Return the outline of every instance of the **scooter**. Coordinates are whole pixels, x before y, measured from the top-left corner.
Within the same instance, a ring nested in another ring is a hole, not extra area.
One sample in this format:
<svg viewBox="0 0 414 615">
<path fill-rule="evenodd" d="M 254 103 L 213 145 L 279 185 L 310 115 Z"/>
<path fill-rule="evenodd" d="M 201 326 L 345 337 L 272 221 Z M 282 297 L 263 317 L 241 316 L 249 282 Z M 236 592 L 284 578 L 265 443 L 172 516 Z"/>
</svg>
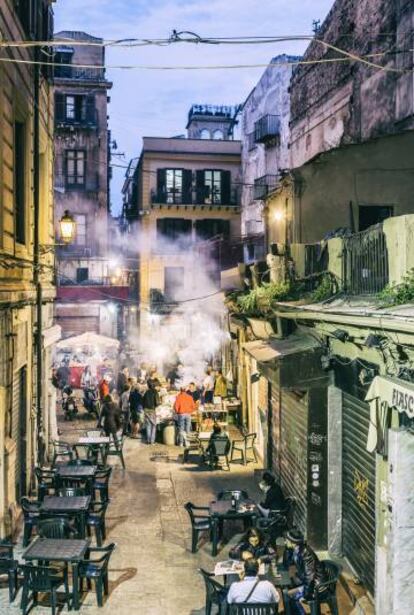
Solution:
<svg viewBox="0 0 414 615">
<path fill-rule="evenodd" d="M 86 411 L 94 416 L 98 419 L 100 414 L 100 404 L 98 391 L 96 387 L 84 387 L 83 391 L 84 393 L 83 401 L 84 407 Z"/>
<path fill-rule="evenodd" d="M 72 388 L 69 386 L 65 386 L 63 390 L 62 408 L 63 410 L 65 420 L 73 420 L 78 412 L 78 410 L 75 397 L 74 397 Z"/>
</svg>

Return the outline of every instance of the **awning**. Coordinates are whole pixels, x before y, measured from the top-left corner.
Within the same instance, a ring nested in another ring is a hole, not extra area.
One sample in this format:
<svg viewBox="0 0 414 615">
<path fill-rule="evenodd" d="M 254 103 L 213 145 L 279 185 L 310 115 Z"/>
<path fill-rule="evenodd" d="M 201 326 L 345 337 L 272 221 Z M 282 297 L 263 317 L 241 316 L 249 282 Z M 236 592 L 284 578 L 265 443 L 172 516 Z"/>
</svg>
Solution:
<svg viewBox="0 0 414 615">
<path fill-rule="evenodd" d="M 297 333 L 283 339 L 256 340 L 242 344 L 243 349 L 257 361 L 259 372 L 278 386 L 289 389 L 310 388 L 316 386 L 325 386 L 329 379 L 327 372 L 323 371 L 321 365 L 321 356 L 324 350 L 319 342 L 314 338 L 305 333 L 301 335 Z"/>
<path fill-rule="evenodd" d="M 396 408 L 401 413 L 406 413 L 409 418 L 414 418 L 414 384 L 399 379 L 386 376 L 376 376 L 371 384 L 366 396 L 366 401 L 370 403 L 370 424 L 367 442 L 367 450 L 371 452 L 375 451 L 382 452 L 382 446 L 380 446 L 380 442 L 385 431 L 388 417 L 388 408 Z"/>
</svg>

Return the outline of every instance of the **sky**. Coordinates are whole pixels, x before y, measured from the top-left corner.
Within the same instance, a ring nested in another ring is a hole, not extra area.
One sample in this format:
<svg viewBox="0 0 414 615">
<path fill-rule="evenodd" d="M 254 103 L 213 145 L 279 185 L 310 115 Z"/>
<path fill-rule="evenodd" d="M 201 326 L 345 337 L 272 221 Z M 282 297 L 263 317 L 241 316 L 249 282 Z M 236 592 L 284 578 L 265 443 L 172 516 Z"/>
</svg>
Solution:
<svg viewBox="0 0 414 615">
<path fill-rule="evenodd" d="M 78 30 L 106 39 L 135 38 L 168 38 L 173 30 L 194 32 L 203 37 L 312 35 L 312 21 L 318 19 L 323 20 L 333 4 L 333 0 L 199 0 L 96 0 L 57 0 L 55 7 L 55 30 Z M 130 159 L 139 155 L 143 136 L 172 136 L 185 133 L 186 117 L 191 104 L 217 104 L 231 105 L 243 102 L 265 69 L 257 68 L 188 71 L 126 70 L 108 69 L 107 76 L 113 83 L 109 108 L 109 124 L 119 152 L 126 155 L 113 157 L 113 163 L 126 166 Z M 198 65 L 265 64 L 274 56 L 282 53 L 299 54 L 306 50 L 307 41 L 252 45 L 197 45 L 183 43 L 160 47 L 152 46 L 137 48 L 106 48 L 106 65 L 131 64 L 166 66 Z M 112 214 L 119 215 L 122 201 L 121 191 L 125 170 L 121 168 L 114 168 L 111 189 Z"/>
</svg>

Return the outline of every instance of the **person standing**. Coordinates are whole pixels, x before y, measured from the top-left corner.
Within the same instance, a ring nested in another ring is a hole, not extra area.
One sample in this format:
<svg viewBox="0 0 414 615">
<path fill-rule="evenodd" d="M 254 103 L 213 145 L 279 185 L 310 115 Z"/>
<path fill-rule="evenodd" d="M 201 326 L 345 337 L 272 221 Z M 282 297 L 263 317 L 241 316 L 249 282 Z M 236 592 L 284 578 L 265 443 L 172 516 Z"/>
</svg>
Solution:
<svg viewBox="0 0 414 615">
<path fill-rule="evenodd" d="M 218 370 L 216 376 L 214 388 L 214 396 L 218 396 L 222 398 L 223 399 L 227 397 L 227 381 L 221 370 Z"/>
<path fill-rule="evenodd" d="M 141 387 L 138 383 L 134 383 L 131 389 L 129 399 L 131 422 L 131 434 L 133 438 L 137 438 L 141 427 L 143 422 L 143 396 L 141 392 Z"/>
<path fill-rule="evenodd" d="M 200 398 L 201 396 L 199 391 L 194 382 L 191 382 L 188 386 L 187 392 L 193 399 L 197 407 L 199 406 Z"/>
<path fill-rule="evenodd" d="M 118 439 L 117 434 L 121 427 L 122 426 L 121 413 L 119 406 L 113 401 L 112 396 L 108 394 L 104 398 L 102 410 L 101 419 L 103 423 L 104 430 L 107 437 L 112 436 L 114 441 L 115 446 L 118 450 Z"/>
<path fill-rule="evenodd" d="M 121 370 L 118 374 L 117 381 L 117 387 L 116 385 L 118 396 L 121 397 L 123 392 L 128 389 L 128 382 L 129 372 L 127 366 L 124 365 Z"/>
<path fill-rule="evenodd" d="M 205 404 L 209 404 L 213 403 L 214 391 L 214 386 L 215 384 L 213 370 L 209 367 L 206 371 L 206 375 L 203 382 L 203 400 Z"/>
<path fill-rule="evenodd" d="M 177 415 L 178 428 L 179 432 L 178 437 L 178 445 L 183 447 L 186 443 L 186 434 L 191 432 L 191 416 L 196 409 L 196 405 L 192 396 L 186 392 L 185 387 L 182 387 L 179 394 L 177 396 L 174 405 L 174 409 Z"/>
<path fill-rule="evenodd" d="M 147 390 L 143 397 L 143 401 L 147 442 L 150 445 L 155 444 L 156 434 L 156 408 L 159 404 L 159 398 L 154 381 L 149 379 L 147 383 Z"/>
<path fill-rule="evenodd" d="M 99 384 L 99 392 L 101 403 L 103 403 L 105 399 L 110 393 L 110 389 L 109 384 L 110 378 L 108 375 L 104 375 Z"/>
<path fill-rule="evenodd" d="M 122 415 L 123 427 L 123 433 L 124 435 L 128 433 L 130 428 L 130 397 L 132 385 L 132 379 L 128 377 L 127 383 L 127 387 L 121 395 L 120 402 L 120 406 Z"/>
</svg>

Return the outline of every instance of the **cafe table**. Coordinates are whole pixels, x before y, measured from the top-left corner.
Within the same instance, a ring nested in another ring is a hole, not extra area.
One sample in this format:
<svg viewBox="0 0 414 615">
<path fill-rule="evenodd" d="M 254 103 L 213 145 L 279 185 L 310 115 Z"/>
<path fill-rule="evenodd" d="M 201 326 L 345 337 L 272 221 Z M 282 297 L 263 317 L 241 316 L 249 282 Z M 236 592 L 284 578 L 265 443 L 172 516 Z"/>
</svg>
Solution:
<svg viewBox="0 0 414 615">
<path fill-rule="evenodd" d="M 219 500 L 210 502 L 209 508 L 209 512 L 211 520 L 212 546 L 212 555 L 214 558 L 217 554 L 217 550 L 219 535 L 219 531 L 220 527 L 225 520 L 237 520 L 250 521 L 251 525 L 254 526 L 259 515 L 259 512 L 255 504 L 252 500 L 243 500 L 241 499 L 236 501 L 236 505 L 234 509 L 230 500 Z"/>
<path fill-rule="evenodd" d="M 86 518 L 91 499 L 89 495 L 85 496 L 45 496 L 40 508 L 41 513 L 53 516 L 54 515 L 63 515 L 74 516 L 78 522 L 80 537 L 85 539 L 86 535 Z"/>
<path fill-rule="evenodd" d="M 79 610 L 79 583 L 78 570 L 79 562 L 84 559 L 85 555 L 91 541 L 84 539 L 51 539 L 37 537 L 22 554 L 22 558 L 26 561 L 57 562 L 63 562 L 71 565 L 72 569 L 73 588 L 72 597 L 72 605 L 75 610 Z"/>
<path fill-rule="evenodd" d="M 60 484 L 79 485 L 79 483 L 85 483 L 86 485 L 87 492 L 92 493 L 92 482 L 97 470 L 97 466 L 72 465 L 66 464 L 58 464 L 56 467 L 56 474 L 58 489 Z"/>
</svg>

